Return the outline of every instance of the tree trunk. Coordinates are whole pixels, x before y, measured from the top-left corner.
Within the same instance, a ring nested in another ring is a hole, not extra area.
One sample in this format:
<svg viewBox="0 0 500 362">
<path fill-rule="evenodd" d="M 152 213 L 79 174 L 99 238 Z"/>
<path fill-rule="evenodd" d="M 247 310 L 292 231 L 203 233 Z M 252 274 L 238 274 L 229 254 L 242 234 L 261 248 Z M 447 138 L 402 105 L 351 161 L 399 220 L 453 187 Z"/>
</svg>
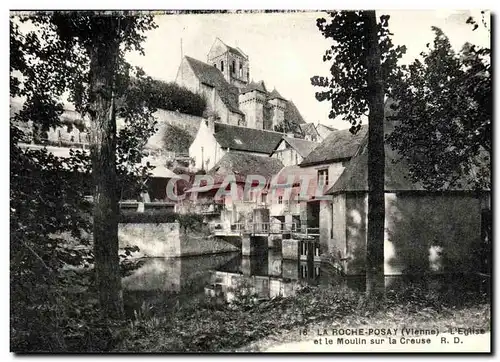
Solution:
<svg viewBox="0 0 500 362">
<path fill-rule="evenodd" d="M 95 43 L 87 48 L 90 56 L 90 114 L 91 118 L 90 137 L 90 147 L 94 192 L 93 225 L 94 255 L 97 286 L 102 316 L 113 319 L 121 318 L 123 314 L 123 306 L 118 245 L 118 212 L 119 214 L 116 168 L 116 125 L 113 89 L 119 46 L 118 38 L 112 36 L 116 33 L 116 19 L 111 18 L 101 21 L 106 24 L 106 34 Z"/>
<path fill-rule="evenodd" d="M 367 84 L 369 91 L 369 116 L 368 149 L 368 222 L 366 265 L 366 291 L 369 296 L 378 297 L 383 296 L 385 291 L 384 262 L 384 235 L 385 213 L 384 183 L 385 171 L 384 130 L 384 94 L 383 81 L 381 75 L 381 59 L 378 41 L 377 21 L 375 11 L 365 11 L 367 30 L 368 49 L 367 66 Z"/>
</svg>

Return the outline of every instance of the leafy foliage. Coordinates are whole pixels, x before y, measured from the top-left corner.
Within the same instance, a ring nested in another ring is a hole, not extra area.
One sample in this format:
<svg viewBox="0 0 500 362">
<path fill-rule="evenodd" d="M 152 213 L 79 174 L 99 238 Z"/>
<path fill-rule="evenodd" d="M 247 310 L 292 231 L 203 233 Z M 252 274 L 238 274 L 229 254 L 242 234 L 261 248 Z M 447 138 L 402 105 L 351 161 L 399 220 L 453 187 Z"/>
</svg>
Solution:
<svg viewBox="0 0 500 362">
<path fill-rule="evenodd" d="M 397 102 L 394 106 L 396 113 L 393 118 L 397 121 L 397 126 L 388 138 L 391 145 L 408 162 L 412 179 L 422 182 L 428 189 L 444 189 L 454 187 L 474 187 L 480 189 L 490 188 L 491 138 L 492 101 L 490 50 L 466 43 L 459 53 L 455 52 L 445 34 L 439 29 L 434 27 L 435 38 L 432 47 L 429 43 L 427 51 L 421 53 L 421 60 L 417 59 L 407 67 L 402 65 L 400 72 L 400 79 L 390 93 Z"/>
<path fill-rule="evenodd" d="M 351 132 L 355 133 L 360 129 L 361 123 L 360 117 L 367 114 L 369 106 L 368 100 L 374 90 L 368 87 L 367 78 L 368 74 L 369 44 L 369 29 L 367 19 L 367 13 L 362 11 L 336 11 L 329 13 L 330 17 L 329 22 L 324 18 L 317 19 L 317 27 L 325 38 L 333 39 L 333 45 L 325 51 L 323 58 L 324 62 L 331 62 L 332 66 L 330 70 L 332 76 L 315 76 L 311 78 L 312 85 L 327 89 L 316 93 L 317 100 L 330 102 L 332 106 L 328 117 L 332 119 L 341 116 L 352 125 Z M 381 76 L 384 86 L 384 90 L 386 93 L 397 78 L 397 62 L 407 50 L 405 46 L 394 46 L 390 37 L 391 33 L 389 29 L 389 15 L 382 15 L 378 24 L 378 39 L 381 58 Z"/>
<path fill-rule="evenodd" d="M 328 89 L 316 93 L 316 98 L 320 101 L 331 101 L 330 119 L 340 115 L 351 124 L 350 132 L 356 134 L 361 128 L 361 117 L 366 114 L 369 120 L 368 141 L 368 231 L 366 259 L 367 283 L 367 293 L 373 295 L 381 295 L 384 289 L 384 228 L 385 210 L 384 195 L 385 181 L 384 112 L 384 96 L 391 88 L 397 76 L 397 62 L 407 50 L 404 46 L 394 47 L 389 29 L 389 16 L 382 15 L 378 23 L 375 11 L 335 11 L 330 13 L 330 21 L 323 18 L 317 19 L 317 26 L 325 38 L 332 38 L 333 44 L 325 53 L 323 61 L 333 63 L 330 69 L 331 77 L 315 76 L 311 78 L 312 85 Z"/>
<path fill-rule="evenodd" d="M 427 289 L 417 284 L 398 290 L 388 292 L 386 300 L 382 303 L 375 303 L 363 293 L 347 288 L 337 286 L 301 287 L 294 296 L 255 301 L 247 285 L 242 283 L 238 301 L 230 304 L 221 301 L 216 297 L 210 300 L 202 299 L 193 299 L 167 307 L 164 301 L 143 304 L 136 313 L 120 343 L 114 347 L 116 351 L 140 352 L 144 351 L 159 352 L 211 352 L 232 351 L 242 348 L 246 349 L 251 342 L 262 340 L 268 341 L 289 334 L 297 338 L 300 330 L 304 338 L 312 339 L 319 328 L 331 328 L 333 324 L 350 328 L 380 325 L 386 327 L 393 326 L 399 328 L 403 325 L 422 328 L 439 325 L 443 330 L 449 326 L 474 325 L 478 328 L 490 329 L 490 309 L 483 297 L 479 298 L 477 294 L 468 294 L 466 299 L 463 293 L 444 294 Z"/>
<path fill-rule="evenodd" d="M 156 212 L 153 213 L 149 212 L 145 212 L 139 213 L 133 212 L 135 213 L 124 213 L 120 215 L 119 223 L 156 223 L 154 224 L 162 223 L 172 223 L 176 221 L 178 215 L 172 212 L 164 212 L 160 213 Z"/>
<path fill-rule="evenodd" d="M 151 105 L 157 108 L 189 114 L 202 117 L 206 107 L 206 100 L 202 95 L 194 93 L 187 89 L 173 82 L 169 83 L 157 80 L 152 81 Z"/>
<path fill-rule="evenodd" d="M 192 135 L 185 129 L 177 125 L 168 124 L 162 136 L 163 143 L 166 151 L 174 152 L 177 154 L 185 154 L 189 153 L 189 148 L 192 143 L 194 139 Z"/>
<path fill-rule="evenodd" d="M 180 226 L 180 227 L 185 231 L 183 232 L 200 230 L 203 224 L 203 215 L 192 213 L 188 213 L 184 214 L 181 214 L 177 215 L 177 221 L 179 222 Z"/>
<path fill-rule="evenodd" d="M 18 351 L 67 351 L 71 342 L 74 328 L 89 328 L 97 339 L 109 329 L 100 319 L 95 303 L 83 304 L 74 294 L 82 288 L 90 295 L 95 295 L 94 255 L 92 249 L 90 206 L 84 197 L 89 192 L 91 163 L 88 153 L 80 151 L 70 151 L 70 158 L 63 159 L 55 157 L 45 151 L 23 150 L 18 143 L 24 135 L 18 125 L 32 123 L 37 134 L 62 124 L 60 117 L 64 108 L 63 101 L 66 96 L 83 118 L 96 116 L 91 97 L 92 75 L 89 64 L 95 48 L 117 37 L 122 47 L 118 51 L 113 90 L 105 89 L 124 102 L 117 102 L 116 112 L 124 121 L 126 126 L 118 138 L 118 174 L 145 173 L 145 168 L 136 166 L 140 161 L 144 140 L 154 127 L 151 116 L 155 109 L 148 104 L 150 79 L 139 69 L 133 68 L 123 60 L 124 52 L 131 49 L 141 50 L 140 44 L 144 39 L 143 33 L 153 27 L 152 18 L 147 16 L 129 16 L 125 13 L 96 16 L 95 12 L 55 12 L 48 14 L 42 12 L 10 18 L 10 43 L 12 47 L 10 67 L 10 96 L 24 98 L 23 108 L 11 119 L 11 265 L 11 311 L 12 349 Z M 110 23 L 117 26 L 117 34 L 104 31 Z M 129 248 L 120 257 L 124 262 L 134 250 Z M 79 341 L 89 337 L 88 333 L 79 335 Z M 131 77 L 137 79 L 133 87 L 129 86 Z M 88 327 L 96 323 L 96 328 Z"/>
</svg>

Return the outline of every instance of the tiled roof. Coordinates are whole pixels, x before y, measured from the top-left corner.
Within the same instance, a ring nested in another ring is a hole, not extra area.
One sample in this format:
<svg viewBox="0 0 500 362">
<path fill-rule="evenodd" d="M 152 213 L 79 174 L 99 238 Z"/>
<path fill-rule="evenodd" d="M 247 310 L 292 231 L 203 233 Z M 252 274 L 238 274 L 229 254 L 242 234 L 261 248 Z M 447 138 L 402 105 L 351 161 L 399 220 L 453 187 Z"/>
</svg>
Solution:
<svg viewBox="0 0 500 362">
<path fill-rule="evenodd" d="M 294 149 L 304 158 L 308 156 L 319 144 L 319 143 L 302 139 L 287 137 L 283 137 L 284 140 Z"/>
<path fill-rule="evenodd" d="M 239 91 L 237 87 L 228 83 L 221 72 L 215 67 L 191 57 L 185 56 L 186 59 L 197 77 L 201 82 L 216 88 L 220 97 L 229 110 L 236 113 L 243 114 L 239 109 L 239 100 L 238 102 Z"/>
<path fill-rule="evenodd" d="M 279 99 L 286 100 L 276 89 L 272 89 L 274 90 L 269 94 L 268 99 L 273 99 L 277 98 Z"/>
<path fill-rule="evenodd" d="M 368 149 L 367 147 L 368 139 L 367 134 L 359 146 L 358 154 L 353 157 L 344 171 L 339 178 L 331 188 L 325 194 L 334 194 L 343 192 L 368 191 L 367 174 Z M 422 185 L 411 181 L 409 177 L 407 166 L 404 162 L 394 163 L 390 161 L 395 159 L 396 155 L 389 145 L 385 144 L 385 189 L 388 191 L 402 191 L 423 190 Z"/>
<path fill-rule="evenodd" d="M 151 156 L 147 156 L 141 160 L 141 164 L 145 167 L 147 163 L 155 167 L 151 172 L 153 177 L 164 178 L 172 179 L 173 178 L 180 178 L 179 176 L 165 166 L 165 162 L 164 158 L 160 157 Z"/>
<path fill-rule="evenodd" d="M 332 194 L 347 192 L 368 191 L 368 137 L 367 133 L 360 143 L 357 151 L 341 175 L 330 189 L 325 193 Z M 422 184 L 411 179 L 407 162 L 400 157 L 397 151 L 393 150 L 389 144 L 385 143 L 385 192 L 408 191 L 421 191 L 425 190 Z M 473 180 L 475 177 L 474 169 L 468 174 L 463 174 L 456 186 L 447 188 L 447 191 L 475 191 L 475 186 Z M 387 121 L 384 125 L 384 132 L 386 135 L 390 133 L 394 126 L 391 120 L 396 112 L 389 107 L 394 101 L 389 99 L 386 103 L 385 116 Z M 488 164 L 489 160 L 484 158 L 485 154 L 481 154 L 478 159 L 479 167 L 483 166 Z M 490 178 L 489 174 L 484 176 Z"/>
<path fill-rule="evenodd" d="M 234 150 L 271 154 L 281 139 L 284 134 L 276 132 L 230 125 L 221 123 L 215 123 L 215 132 L 214 136 L 221 147 L 225 149 L 228 148 Z"/>
<path fill-rule="evenodd" d="M 335 131 L 329 134 L 327 138 L 316 147 L 303 161 L 300 165 L 305 166 L 332 162 L 338 160 L 348 159 L 354 156 L 359 147 L 360 144 L 367 133 L 368 129 L 368 125 L 363 125 L 357 134 L 353 135 L 348 129 Z"/>
<path fill-rule="evenodd" d="M 249 175 L 259 175 L 269 179 L 280 171 L 284 167 L 281 161 L 277 159 L 269 157 L 253 155 L 248 153 L 240 152 L 228 152 L 220 159 L 208 173 L 209 175 L 213 176 L 217 181 L 217 176 L 224 176 L 229 174 L 233 174 L 240 177 L 242 179 Z"/>
<path fill-rule="evenodd" d="M 244 59 L 248 59 L 248 57 L 244 54 L 243 53 L 239 48 L 232 47 L 226 44 L 225 44 L 229 51 L 230 52 L 236 55 L 243 57 Z"/>
<path fill-rule="evenodd" d="M 267 90 L 263 81 L 255 82 L 252 80 L 246 87 L 242 89 L 240 93 L 242 94 L 250 92 L 256 90 L 267 94 Z"/>
<path fill-rule="evenodd" d="M 305 123 L 305 122 L 299 111 L 295 105 L 291 100 L 287 100 L 287 106 L 284 113 L 285 120 L 292 122 L 298 125 Z"/>
<path fill-rule="evenodd" d="M 300 128 L 304 136 L 309 135 L 313 137 L 313 136 L 317 136 L 319 135 L 314 123 L 302 123 L 304 124 L 300 124 Z"/>
<path fill-rule="evenodd" d="M 337 129 L 320 123 L 319 125 L 318 123 L 318 127 L 320 125 L 324 127 L 328 130 L 331 131 L 336 131 Z"/>
<path fill-rule="evenodd" d="M 285 132 L 290 133 L 290 132 L 297 136 L 299 135 L 303 137 L 304 135 L 301 129 L 301 124 L 305 123 L 305 122 L 295 104 L 289 99 L 286 103 L 286 107 L 284 113 L 284 123 L 286 127 Z"/>
</svg>

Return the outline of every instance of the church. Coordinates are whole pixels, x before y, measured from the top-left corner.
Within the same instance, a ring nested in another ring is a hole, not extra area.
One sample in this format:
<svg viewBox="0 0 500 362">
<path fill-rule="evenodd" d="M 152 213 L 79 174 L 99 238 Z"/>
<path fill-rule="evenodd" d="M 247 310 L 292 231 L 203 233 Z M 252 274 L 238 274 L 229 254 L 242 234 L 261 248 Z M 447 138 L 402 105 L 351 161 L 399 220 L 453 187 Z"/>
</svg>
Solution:
<svg viewBox="0 0 500 362">
<path fill-rule="evenodd" d="M 305 122 L 297 108 L 292 101 L 285 98 L 275 89 L 268 90 L 263 81 L 254 82 L 250 77 L 250 67 L 249 58 L 241 49 L 229 46 L 217 37 L 208 53 L 206 63 L 188 56 L 184 56 L 179 67 L 176 78 L 176 83 L 196 93 L 203 94 L 207 101 L 207 116 L 213 116 L 216 122 L 236 126 L 286 133 L 292 133 L 297 137 L 304 138 L 301 127 Z"/>
</svg>

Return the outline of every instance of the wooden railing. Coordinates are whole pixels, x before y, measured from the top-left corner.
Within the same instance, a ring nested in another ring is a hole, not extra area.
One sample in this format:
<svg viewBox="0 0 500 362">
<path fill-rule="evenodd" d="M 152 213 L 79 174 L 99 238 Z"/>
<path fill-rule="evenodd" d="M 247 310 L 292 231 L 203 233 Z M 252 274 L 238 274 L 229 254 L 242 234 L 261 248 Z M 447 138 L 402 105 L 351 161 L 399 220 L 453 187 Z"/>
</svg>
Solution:
<svg viewBox="0 0 500 362">
<path fill-rule="evenodd" d="M 282 224 L 265 222 L 254 222 L 250 223 L 234 223 L 230 224 L 226 223 L 213 223 L 209 224 L 212 232 L 217 233 L 239 233 L 262 234 L 289 234 L 306 238 L 319 236 L 319 228 L 315 227 L 301 227 L 296 223 L 280 223 Z"/>
</svg>

